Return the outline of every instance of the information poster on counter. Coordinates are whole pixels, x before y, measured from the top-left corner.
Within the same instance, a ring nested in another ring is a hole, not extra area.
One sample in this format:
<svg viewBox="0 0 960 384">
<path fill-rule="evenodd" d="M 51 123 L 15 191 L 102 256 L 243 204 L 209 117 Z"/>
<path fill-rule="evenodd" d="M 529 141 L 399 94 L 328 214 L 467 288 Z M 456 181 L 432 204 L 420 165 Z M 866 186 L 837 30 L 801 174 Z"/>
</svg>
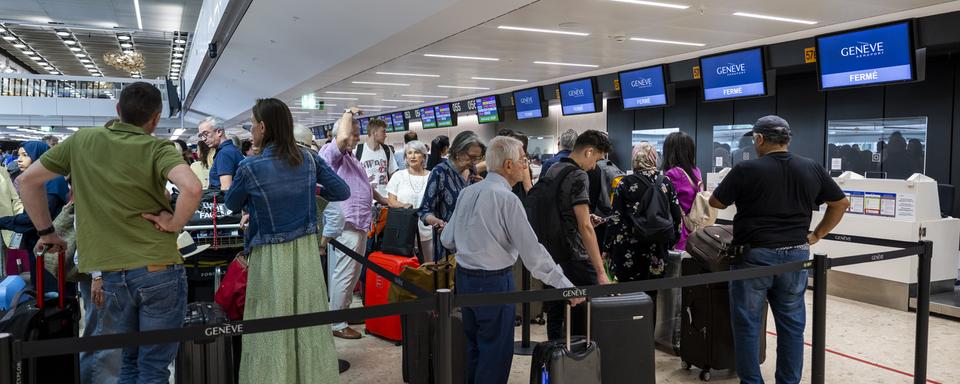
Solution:
<svg viewBox="0 0 960 384">
<path fill-rule="evenodd" d="M 894 218 L 902 220 L 913 220 L 915 217 L 915 194 L 901 194 L 877 192 L 857 191 L 844 191 L 851 204 L 847 210 L 847 213 Z"/>
</svg>

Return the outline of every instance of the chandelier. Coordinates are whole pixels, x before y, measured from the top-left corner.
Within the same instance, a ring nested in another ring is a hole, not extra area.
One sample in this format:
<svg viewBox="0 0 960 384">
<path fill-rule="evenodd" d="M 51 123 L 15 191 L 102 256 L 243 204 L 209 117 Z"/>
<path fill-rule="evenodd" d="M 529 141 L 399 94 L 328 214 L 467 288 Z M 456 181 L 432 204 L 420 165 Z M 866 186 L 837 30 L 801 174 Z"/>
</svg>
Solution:
<svg viewBox="0 0 960 384">
<path fill-rule="evenodd" d="M 104 59 L 106 63 L 115 68 L 129 72 L 133 72 L 137 73 L 142 72 L 145 67 L 145 64 L 143 56 L 140 52 L 131 51 L 125 52 L 118 52 L 109 52 L 104 55 Z"/>
</svg>

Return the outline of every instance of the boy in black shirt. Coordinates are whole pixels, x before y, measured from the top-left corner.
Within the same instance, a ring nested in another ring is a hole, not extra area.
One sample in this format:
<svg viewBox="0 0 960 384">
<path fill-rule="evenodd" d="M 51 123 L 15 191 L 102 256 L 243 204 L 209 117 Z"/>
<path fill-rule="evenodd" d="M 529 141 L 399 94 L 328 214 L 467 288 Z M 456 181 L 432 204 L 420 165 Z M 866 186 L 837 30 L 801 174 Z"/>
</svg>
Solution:
<svg viewBox="0 0 960 384">
<path fill-rule="evenodd" d="M 721 209 L 736 203 L 737 213 L 734 219 L 734 243 L 749 245 L 750 249 L 736 268 L 776 265 L 809 259 L 809 245 L 815 244 L 838 224 L 850 203 L 844 193 L 822 166 L 809 159 L 793 155 L 787 150 L 791 135 L 788 122 L 779 117 L 770 115 L 759 119 L 745 136 L 752 136 L 759 158 L 738 163 L 714 191 L 710 201 L 711 206 Z M 759 339 L 762 335 L 762 313 L 765 309 L 764 301 L 769 301 L 777 325 L 778 335 L 776 383 L 800 383 L 803 364 L 803 337 L 806 311 L 804 295 L 807 284 L 807 270 L 759 278 L 730 282 L 731 307 L 737 372 L 743 384 L 764 383 L 759 368 Z M 823 218 L 812 233 L 808 233 L 814 209 L 825 202 L 828 206 Z"/>
</svg>

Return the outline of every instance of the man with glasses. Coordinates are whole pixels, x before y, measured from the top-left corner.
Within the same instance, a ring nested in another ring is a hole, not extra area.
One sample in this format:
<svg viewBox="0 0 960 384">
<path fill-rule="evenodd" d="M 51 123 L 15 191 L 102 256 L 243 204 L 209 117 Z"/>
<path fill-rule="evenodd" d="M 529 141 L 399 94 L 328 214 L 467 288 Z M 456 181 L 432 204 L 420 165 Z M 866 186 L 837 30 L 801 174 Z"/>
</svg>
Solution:
<svg viewBox="0 0 960 384">
<path fill-rule="evenodd" d="M 526 214 L 520 200 L 510 189 L 529 176 L 528 164 L 521 141 L 510 137 L 500 136 L 490 141 L 486 156 L 489 172 L 484 180 L 462 190 L 457 206 L 440 237 L 443 245 L 456 253 L 456 280 L 458 293 L 481 293 L 485 294 L 515 291 L 512 268 L 519 257 L 534 277 L 552 286 L 569 289 L 574 286 L 540 243 L 528 222 L 522 219 Z M 496 306 L 463 307 L 463 326 L 467 342 L 467 360 L 466 374 L 468 383 L 506 383 L 509 377 L 513 354 L 515 305 L 509 304 Z M 578 298 L 569 300 L 575 305 L 584 300 Z"/>
<path fill-rule="evenodd" d="M 242 152 L 234 145 L 233 141 L 227 138 L 224 130 L 220 123 L 212 117 L 207 117 L 198 127 L 198 136 L 209 148 L 216 149 L 216 153 L 214 157 L 213 163 L 210 168 L 209 179 L 209 185 L 210 189 L 228 190 L 232 184 L 233 179 L 240 162 L 244 158 Z"/>
</svg>

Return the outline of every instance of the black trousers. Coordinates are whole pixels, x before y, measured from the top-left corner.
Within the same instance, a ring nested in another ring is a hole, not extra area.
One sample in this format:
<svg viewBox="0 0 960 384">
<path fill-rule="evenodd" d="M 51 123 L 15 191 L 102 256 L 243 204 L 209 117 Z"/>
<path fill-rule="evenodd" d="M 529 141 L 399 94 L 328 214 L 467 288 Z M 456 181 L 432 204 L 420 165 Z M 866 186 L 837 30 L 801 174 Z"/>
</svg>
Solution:
<svg viewBox="0 0 960 384">
<path fill-rule="evenodd" d="M 566 277 L 576 286 L 581 286 L 594 285 L 598 283 L 596 271 L 588 259 L 580 261 L 572 261 L 564 262 L 559 264 L 563 270 Z M 549 340 L 557 340 L 565 337 L 565 329 L 564 325 L 565 317 L 565 309 L 566 301 L 553 301 L 544 303 L 544 310 L 547 316 L 547 331 Z M 586 305 L 581 305 L 574 308 L 571 313 L 571 335 L 586 335 Z"/>
</svg>

